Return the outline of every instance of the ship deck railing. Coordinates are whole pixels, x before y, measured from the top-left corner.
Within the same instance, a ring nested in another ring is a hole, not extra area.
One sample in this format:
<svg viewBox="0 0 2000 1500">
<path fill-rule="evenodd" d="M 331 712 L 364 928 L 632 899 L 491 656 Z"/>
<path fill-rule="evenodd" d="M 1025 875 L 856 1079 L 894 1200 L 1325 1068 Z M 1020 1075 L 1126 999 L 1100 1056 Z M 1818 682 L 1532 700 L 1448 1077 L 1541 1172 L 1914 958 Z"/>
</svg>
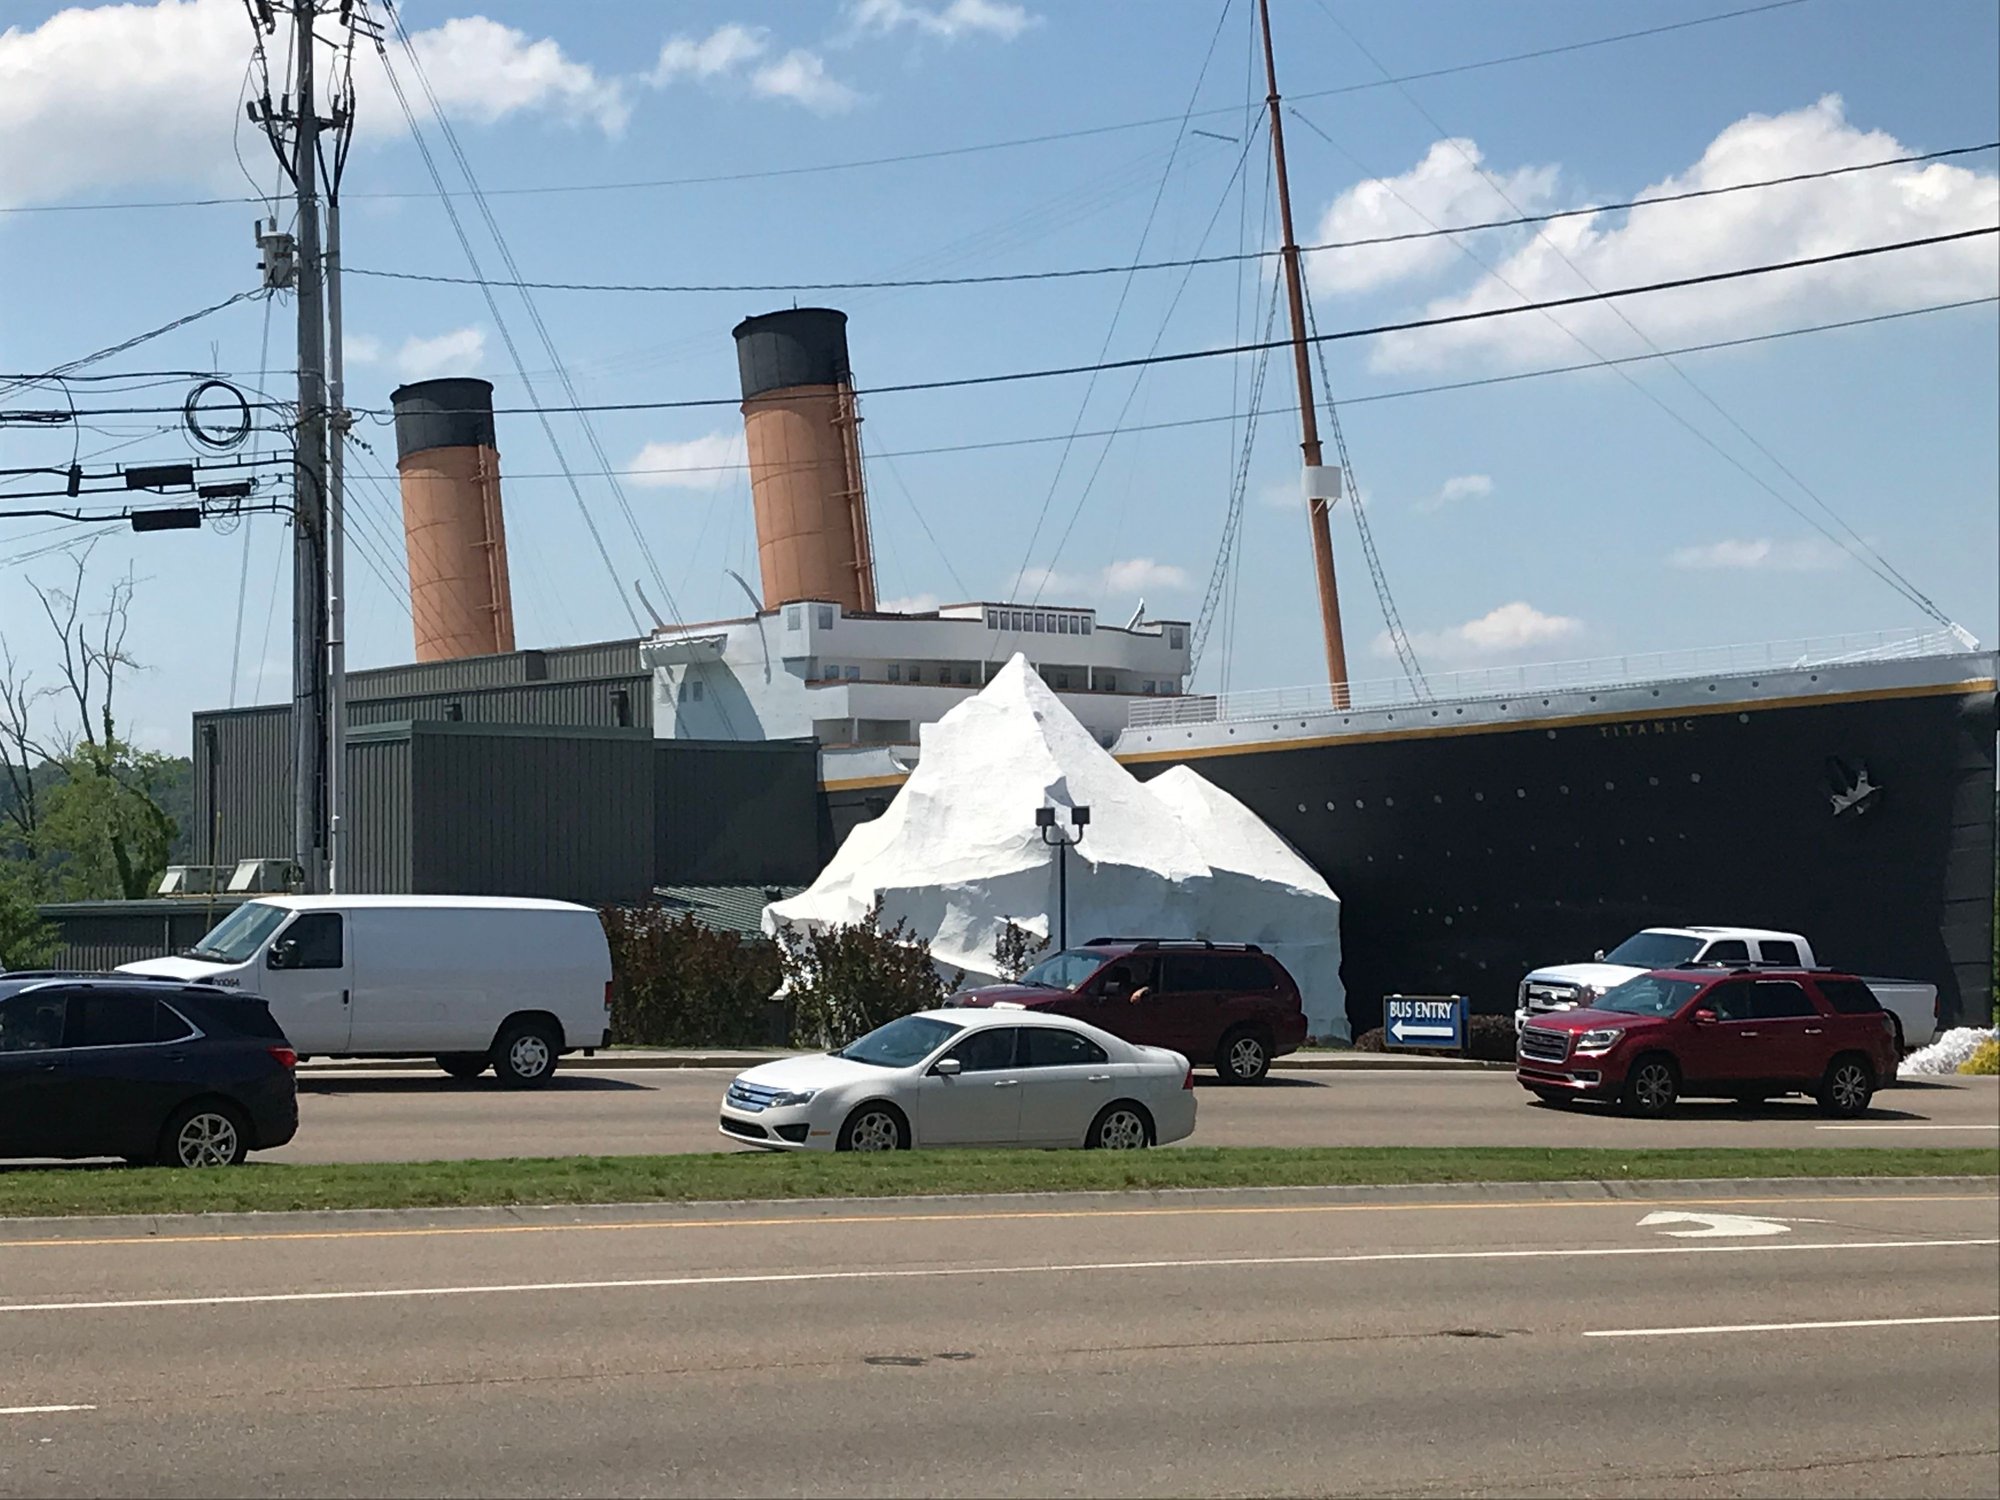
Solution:
<svg viewBox="0 0 2000 1500">
<path fill-rule="evenodd" d="M 1420 704 L 1507 698 L 1538 693 L 1609 690 L 1646 683 L 1711 676 L 1742 676 L 1842 664 L 1958 655 L 1978 650 L 1979 642 L 1959 626 L 1927 631 L 1879 631 L 1662 652 L 1635 653 L 1551 663 L 1473 668 L 1428 675 L 1418 683 L 1407 676 L 1349 683 L 1346 703 L 1337 703 L 1330 685 L 1320 685 L 1141 700 L 1129 706 L 1128 727 L 1136 729 L 1192 724 L 1229 723 L 1371 711 Z"/>
</svg>

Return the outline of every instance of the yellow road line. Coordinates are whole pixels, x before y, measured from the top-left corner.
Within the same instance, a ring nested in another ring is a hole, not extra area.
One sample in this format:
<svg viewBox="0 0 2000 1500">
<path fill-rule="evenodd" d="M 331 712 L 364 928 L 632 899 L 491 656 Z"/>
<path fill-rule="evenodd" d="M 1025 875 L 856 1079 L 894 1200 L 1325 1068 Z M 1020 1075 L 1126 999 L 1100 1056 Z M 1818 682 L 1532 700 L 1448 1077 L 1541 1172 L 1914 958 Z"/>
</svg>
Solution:
<svg viewBox="0 0 2000 1500">
<path fill-rule="evenodd" d="M 992 1222 L 1016 1220 L 1068 1220 L 1418 1212 L 1465 1210 L 1539 1211 L 1660 1205 L 1717 1207 L 1774 1204 L 1927 1203 L 2000 1202 L 1995 1193 L 1905 1195 L 1889 1193 L 1804 1197 L 1799 1196 L 1547 1199 L 1488 1202 L 1460 1200 L 1445 1203 L 1208 1205 L 1091 1209 L 1025 1209 L 1017 1211 L 773 1216 L 754 1218 L 695 1218 L 573 1223 L 424 1226 L 372 1229 L 284 1230 L 261 1233 L 229 1233 L 78 1238 L 46 1237 L 0 1240 L 0 1250 L 58 1247 L 66 1248 L 449 1237 L 458 1236 L 770 1228 L 790 1228 Z"/>
</svg>

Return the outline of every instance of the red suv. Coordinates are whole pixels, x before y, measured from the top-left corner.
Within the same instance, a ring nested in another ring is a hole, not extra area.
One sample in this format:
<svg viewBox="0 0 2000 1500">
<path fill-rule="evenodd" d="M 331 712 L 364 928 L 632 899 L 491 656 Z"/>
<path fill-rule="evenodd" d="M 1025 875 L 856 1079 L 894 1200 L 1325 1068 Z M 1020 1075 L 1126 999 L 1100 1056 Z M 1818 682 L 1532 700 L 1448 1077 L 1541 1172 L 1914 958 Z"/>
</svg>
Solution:
<svg viewBox="0 0 2000 1500">
<path fill-rule="evenodd" d="M 1587 1008 L 1541 1015 L 1523 1027 L 1518 1043 L 1517 1080 L 1543 1102 L 1613 1098 L 1638 1115 L 1663 1116 L 1684 1096 L 1733 1098 L 1748 1105 L 1784 1093 L 1808 1092 L 1828 1115 L 1847 1118 L 1865 1113 L 1875 1090 L 1895 1077 L 1898 1058 L 1894 1024 L 1863 980 L 1847 975 L 1803 970 L 1695 969 L 1658 970 L 1616 985 Z"/>
<path fill-rule="evenodd" d="M 1225 1083 L 1252 1083 L 1264 1078 L 1273 1057 L 1296 1051 L 1308 1029 L 1297 985 L 1281 963 L 1255 945 L 1174 940 L 1101 938 L 1041 959 L 1016 982 L 964 991 L 945 1002 L 954 1006 L 1011 1005 L 1079 1018 L 1134 1043 L 1171 1049 L 1194 1061 L 1210 1060 Z"/>
</svg>

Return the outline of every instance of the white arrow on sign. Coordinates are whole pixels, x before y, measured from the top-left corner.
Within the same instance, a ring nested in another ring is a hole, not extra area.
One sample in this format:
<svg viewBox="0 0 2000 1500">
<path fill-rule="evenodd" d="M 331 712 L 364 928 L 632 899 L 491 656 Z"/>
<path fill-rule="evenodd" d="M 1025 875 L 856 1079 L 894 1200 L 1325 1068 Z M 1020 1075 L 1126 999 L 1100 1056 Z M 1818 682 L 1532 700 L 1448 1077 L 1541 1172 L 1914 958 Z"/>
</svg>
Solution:
<svg viewBox="0 0 2000 1500">
<path fill-rule="evenodd" d="M 1396 1040 L 1400 1041 L 1410 1037 L 1451 1039 L 1456 1035 L 1456 1028 L 1449 1025 L 1431 1025 L 1408 1023 L 1399 1019 L 1391 1024 L 1390 1031 Z"/>
<path fill-rule="evenodd" d="M 1639 1227 L 1660 1226 L 1681 1223 L 1699 1227 L 1662 1230 L 1670 1236 L 1694 1238 L 1768 1236 L 1791 1232 L 1787 1224 L 1770 1219 L 1728 1214 L 1689 1212 L 1653 1212 L 1639 1220 Z"/>
</svg>

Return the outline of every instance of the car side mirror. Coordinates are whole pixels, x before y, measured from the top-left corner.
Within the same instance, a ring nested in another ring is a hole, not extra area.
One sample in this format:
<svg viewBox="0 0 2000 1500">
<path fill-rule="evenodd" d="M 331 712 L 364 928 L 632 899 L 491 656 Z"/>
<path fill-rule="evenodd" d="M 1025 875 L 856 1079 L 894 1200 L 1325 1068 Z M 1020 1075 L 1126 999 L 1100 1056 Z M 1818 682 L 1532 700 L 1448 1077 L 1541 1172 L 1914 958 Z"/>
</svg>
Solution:
<svg viewBox="0 0 2000 1500">
<path fill-rule="evenodd" d="M 266 955 L 266 968 L 273 970 L 280 970 L 290 967 L 297 948 L 296 942 L 292 940 L 283 940 L 272 945 Z"/>
<path fill-rule="evenodd" d="M 1695 1024 L 1702 1025 L 1715 1024 L 1718 1018 L 1715 1011 L 1705 1007 L 1694 1010 L 1690 1018 Z"/>
<path fill-rule="evenodd" d="M 939 1060 L 934 1066 L 933 1073 L 937 1075 L 949 1078 L 958 1076 L 963 1068 L 960 1058 L 948 1057 Z"/>
<path fill-rule="evenodd" d="M 1604 961 L 1606 954 L 1605 950 L 1599 949 L 1594 951 L 1594 961 L 1600 962 Z"/>
</svg>

